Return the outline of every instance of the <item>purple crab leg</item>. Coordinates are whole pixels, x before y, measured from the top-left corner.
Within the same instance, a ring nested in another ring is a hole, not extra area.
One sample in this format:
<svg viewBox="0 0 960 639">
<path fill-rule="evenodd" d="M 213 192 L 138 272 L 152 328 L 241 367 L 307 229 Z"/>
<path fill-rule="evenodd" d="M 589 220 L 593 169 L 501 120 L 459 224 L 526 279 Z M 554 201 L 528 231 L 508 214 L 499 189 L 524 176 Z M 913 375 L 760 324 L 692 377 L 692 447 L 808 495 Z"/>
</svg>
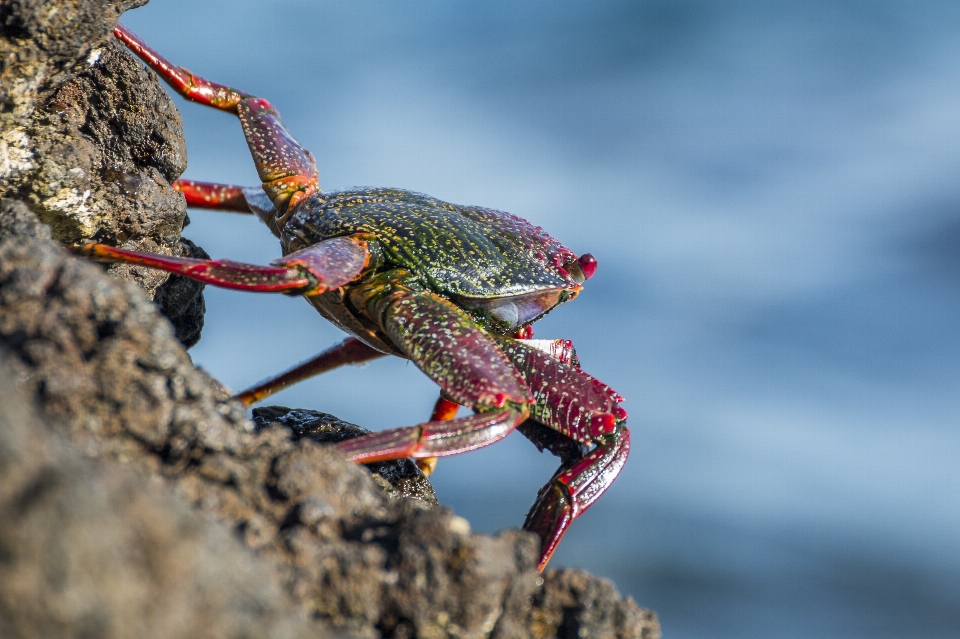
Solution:
<svg viewBox="0 0 960 639">
<path fill-rule="evenodd" d="M 355 338 L 351 337 L 290 369 L 237 394 L 234 398 L 249 406 L 301 381 L 345 365 L 360 364 L 385 356 L 386 354 L 376 350 Z"/>
<path fill-rule="evenodd" d="M 530 417 L 577 442 L 594 447 L 586 455 L 563 465 L 541 491 L 526 520 L 523 528 L 539 535 L 542 543 L 539 570 L 543 570 L 571 522 L 580 515 L 610 486 L 625 464 L 629 453 L 630 437 L 626 424 L 627 412 L 618 404 L 623 400 L 614 390 L 572 364 L 563 361 L 541 345 L 535 348 L 519 340 L 502 339 L 501 349 L 523 376 L 535 399 Z"/>
<path fill-rule="evenodd" d="M 276 224 L 281 228 L 298 203 L 319 189 L 317 165 L 311 154 L 298 143 L 284 126 L 278 113 L 268 101 L 224 85 L 209 81 L 171 63 L 153 50 L 124 26 L 118 24 L 113 34 L 184 98 L 237 115 L 239 119 L 265 192 L 281 215 Z"/>
<path fill-rule="evenodd" d="M 624 421 L 628 413 L 618 404 L 624 399 L 610 387 L 571 364 L 566 363 L 536 348 L 532 348 L 517 340 L 501 339 L 500 346 L 502 351 L 521 374 L 534 395 L 535 402 L 531 409 L 531 418 L 580 443 L 590 444 L 599 437 L 613 432 L 618 421 Z"/>
<path fill-rule="evenodd" d="M 274 261 L 272 266 L 253 265 L 225 260 L 205 260 L 136 252 L 100 244 L 90 244 L 74 247 L 72 251 L 98 261 L 128 263 L 151 267 L 185 276 L 195 280 L 221 287 L 256 292 L 273 292 L 312 295 L 340 287 L 358 277 L 367 263 L 369 256 L 364 241 L 354 237 L 338 237 L 318 243 Z"/>
<path fill-rule="evenodd" d="M 595 448 L 569 468 L 562 466 L 547 485 L 541 490 L 536 501 L 527 516 L 523 528 L 539 535 L 541 539 L 541 554 L 538 570 L 543 570 L 573 520 L 583 514 L 592 503 L 612 484 L 623 468 L 629 455 L 630 443 L 629 432 L 624 422 L 619 422 L 612 432 L 598 439 Z"/>
</svg>

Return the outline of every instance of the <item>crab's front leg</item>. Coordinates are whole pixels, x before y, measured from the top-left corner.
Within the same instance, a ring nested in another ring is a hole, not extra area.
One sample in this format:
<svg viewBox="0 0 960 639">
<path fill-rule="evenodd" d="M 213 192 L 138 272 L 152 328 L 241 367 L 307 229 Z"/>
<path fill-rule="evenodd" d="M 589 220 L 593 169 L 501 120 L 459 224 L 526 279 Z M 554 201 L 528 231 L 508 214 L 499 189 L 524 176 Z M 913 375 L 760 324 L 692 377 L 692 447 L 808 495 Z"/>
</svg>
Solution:
<svg viewBox="0 0 960 639">
<path fill-rule="evenodd" d="M 209 81 L 173 64 L 151 48 L 125 26 L 118 24 L 113 34 L 151 68 L 176 91 L 186 99 L 236 115 L 239 119 L 265 192 L 278 212 L 276 217 L 268 223 L 274 231 L 282 227 L 299 203 L 319 190 L 319 175 L 314 157 L 297 142 L 283 124 L 276 109 L 266 100 L 218 83 Z M 237 206 L 231 209 L 243 212 L 237 197 Z M 224 202 L 230 199 L 229 194 L 224 194 Z"/>
<path fill-rule="evenodd" d="M 533 398 L 523 378 L 492 340 L 478 327 L 464 311 L 433 293 L 419 288 L 415 279 L 400 268 L 380 275 L 354 289 L 350 297 L 352 304 L 381 326 L 392 342 L 426 374 L 438 384 L 451 401 L 450 408 L 458 404 L 472 407 L 477 413 L 468 417 L 443 421 L 447 414 L 441 415 L 440 420 L 373 434 L 339 443 L 337 447 L 354 461 L 365 462 L 406 457 L 421 459 L 453 455 L 488 445 L 506 436 L 527 418 Z"/>
<path fill-rule="evenodd" d="M 539 535 L 542 542 L 539 569 L 543 570 L 572 521 L 581 515 L 612 484 L 626 463 L 630 447 L 630 437 L 625 421 L 618 421 L 613 431 L 598 438 L 593 449 L 577 463 L 562 466 L 550 481 L 541 490 L 536 501 L 527 516 L 523 528 Z"/>
<path fill-rule="evenodd" d="M 530 417 L 576 442 L 593 447 L 584 455 L 566 459 L 557 472 L 540 492 L 524 523 L 524 528 L 539 535 L 542 543 L 539 570 L 543 570 L 572 521 L 583 513 L 609 487 L 625 465 L 630 450 L 630 438 L 626 423 L 627 414 L 618 403 L 623 399 L 608 386 L 563 359 L 547 354 L 551 350 L 540 345 L 532 347 L 521 340 L 503 340 L 500 348 L 524 377 L 535 398 Z"/>
<path fill-rule="evenodd" d="M 220 287 L 253 292 L 284 293 L 310 296 L 344 286 L 360 276 L 370 259 L 365 239 L 360 236 L 347 236 L 328 239 L 287 255 L 266 266 L 223 260 L 185 258 L 132 251 L 101 244 L 87 244 L 70 247 L 73 252 L 101 262 L 134 264 L 162 270 Z"/>
</svg>

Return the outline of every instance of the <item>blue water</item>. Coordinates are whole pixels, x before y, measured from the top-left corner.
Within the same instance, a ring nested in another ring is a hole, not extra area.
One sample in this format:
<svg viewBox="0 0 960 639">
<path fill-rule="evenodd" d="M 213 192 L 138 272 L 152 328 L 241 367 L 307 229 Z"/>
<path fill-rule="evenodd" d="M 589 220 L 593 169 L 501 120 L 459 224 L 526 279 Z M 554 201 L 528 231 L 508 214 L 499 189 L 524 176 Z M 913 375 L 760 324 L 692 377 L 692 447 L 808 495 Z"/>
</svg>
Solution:
<svg viewBox="0 0 960 639">
<path fill-rule="evenodd" d="M 202 75 L 272 99 L 299 140 L 318 156 L 323 189 L 360 185 L 401 186 L 452 201 L 507 209 L 542 225 L 577 252 L 594 252 L 601 265 L 581 297 L 538 324 L 538 336 L 574 338 L 585 368 L 626 396 L 635 451 L 618 483 L 569 531 L 553 562 L 610 576 L 642 605 L 656 609 L 668 638 L 960 638 L 960 93 L 960 4 L 953 2 L 755 1 L 569 2 L 266 2 L 161 1 L 125 15 L 126 23 L 178 63 Z M 301 300 L 207 290 L 208 322 L 194 360 L 236 390 L 279 370 L 342 338 Z M 487 450 L 441 462 L 434 478 L 441 500 L 484 532 L 517 525 L 556 464 L 517 435 Z M 412 366 L 396 359 L 335 372 L 279 394 L 276 403 L 325 410 L 374 429 L 414 423 L 425 418 L 437 389 Z M 258 181 L 233 118 L 180 101 L 191 158 L 187 177 L 245 184 Z M 197 211 L 186 234 L 217 256 L 265 263 L 279 254 L 274 238 L 249 218 Z"/>
</svg>

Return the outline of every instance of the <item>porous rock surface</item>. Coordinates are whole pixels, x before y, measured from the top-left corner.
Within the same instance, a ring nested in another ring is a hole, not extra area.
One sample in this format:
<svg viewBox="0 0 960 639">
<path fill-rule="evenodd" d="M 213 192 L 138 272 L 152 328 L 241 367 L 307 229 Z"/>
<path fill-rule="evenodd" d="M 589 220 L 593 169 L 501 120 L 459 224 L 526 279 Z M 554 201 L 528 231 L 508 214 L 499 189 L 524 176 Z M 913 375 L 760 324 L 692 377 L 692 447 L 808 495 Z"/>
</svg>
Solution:
<svg viewBox="0 0 960 639">
<path fill-rule="evenodd" d="M 94 240 L 130 249 L 186 256 L 202 256 L 193 244 L 179 237 L 187 217 L 184 197 L 169 186 L 186 169 L 187 157 L 179 112 L 155 76 L 149 72 L 110 35 L 122 10 L 145 4 L 145 0 L 58 1 L 2 0 L 0 7 L 0 196 L 21 198 L 51 228 L 54 239 L 63 242 Z M 202 285 L 150 269 L 116 264 L 109 269 L 137 283 L 167 311 L 183 344 L 191 347 L 199 338 L 203 315 Z"/>
<path fill-rule="evenodd" d="M 101 267 L 71 256 L 56 242 L 90 238 L 160 251 L 181 252 L 182 199 L 168 185 L 184 167 L 178 115 L 157 84 L 109 35 L 119 13 L 137 2 L 1 0 L 0 6 L 3 145 L 0 149 L 0 402 L 0 637 L 246 636 L 545 637 L 657 637 L 659 630 L 654 615 L 621 598 L 611 583 L 573 570 L 536 575 L 537 539 L 516 529 L 493 536 L 471 534 L 467 522 L 436 506 L 430 486 L 409 461 L 380 466 L 377 477 L 318 442 L 359 432 L 330 416 L 275 407 L 260 410 L 252 422 L 209 376 L 194 367 L 172 327 L 148 298 L 158 294 L 155 275 L 118 269 L 109 277 Z M 63 187 L 91 195 L 54 207 L 49 196 Z M 174 311 L 197 301 L 189 292 L 167 296 Z M 90 162 L 71 174 L 79 156 Z"/>
<path fill-rule="evenodd" d="M 0 357 L 0 605 L 0 638 L 140 637 L 146 639 L 193 637 L 311 637 L 336 635 L 293 606 L 273 575 L 270 565 L 236 539 L 227 528 L 205 519 L 163 486 L 125 465 L 88 460 L 66 445 L 57 432 L 35 414 L 23 396 L 5 353 Z"/>
</svg>

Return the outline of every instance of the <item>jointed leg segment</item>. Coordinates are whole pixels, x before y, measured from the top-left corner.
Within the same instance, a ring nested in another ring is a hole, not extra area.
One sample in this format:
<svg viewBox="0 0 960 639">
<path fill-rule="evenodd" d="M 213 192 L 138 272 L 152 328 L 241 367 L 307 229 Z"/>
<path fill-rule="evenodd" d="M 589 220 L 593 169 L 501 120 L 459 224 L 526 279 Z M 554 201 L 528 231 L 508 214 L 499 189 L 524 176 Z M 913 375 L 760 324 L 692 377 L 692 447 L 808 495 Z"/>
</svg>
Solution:
<svg viewBox="0 0 960 639">
<path fill-rule="evenodd" d="M 523 412 L 511 409 L 500 409 L 450 421 L 425 423 L 417 426 L 392 429 L 341 442 L 335 446 L 351 460 L 363 463 L 409 457 L 416 459 L 443 457 L 478 449 L 500 440 L 514 430 L 525 418 Z"/>
<path fill-rule="evenodd" d="M 311 154 L 298 143 L 284 126 L 278 113 L 268 101 L 220 84 L 206 80 L 181 67 L 176 66 L 154 51 L 123 25 L 117 25 L 114 35 L 137 55 L 174 89 L 187 99 L 237 115 L 239 119 L 265 191 L 281 215 L 276 225 L 281 227 L 297 203 L 318 190 L 318 173 L 315 161 Z"/>
<path fill-rule="evenodd" d="M 345 365 L 354 364 L 361 364 L 386 355 L 368 346 L 356 338 L 350 337 L 342 342 L 323 351 L 316 356 L 280 374 L 266 380 L 236 395 L 235 398 L 247 406 L 254 404 L 286 388 L 309 378 Z"/>
</svg>

